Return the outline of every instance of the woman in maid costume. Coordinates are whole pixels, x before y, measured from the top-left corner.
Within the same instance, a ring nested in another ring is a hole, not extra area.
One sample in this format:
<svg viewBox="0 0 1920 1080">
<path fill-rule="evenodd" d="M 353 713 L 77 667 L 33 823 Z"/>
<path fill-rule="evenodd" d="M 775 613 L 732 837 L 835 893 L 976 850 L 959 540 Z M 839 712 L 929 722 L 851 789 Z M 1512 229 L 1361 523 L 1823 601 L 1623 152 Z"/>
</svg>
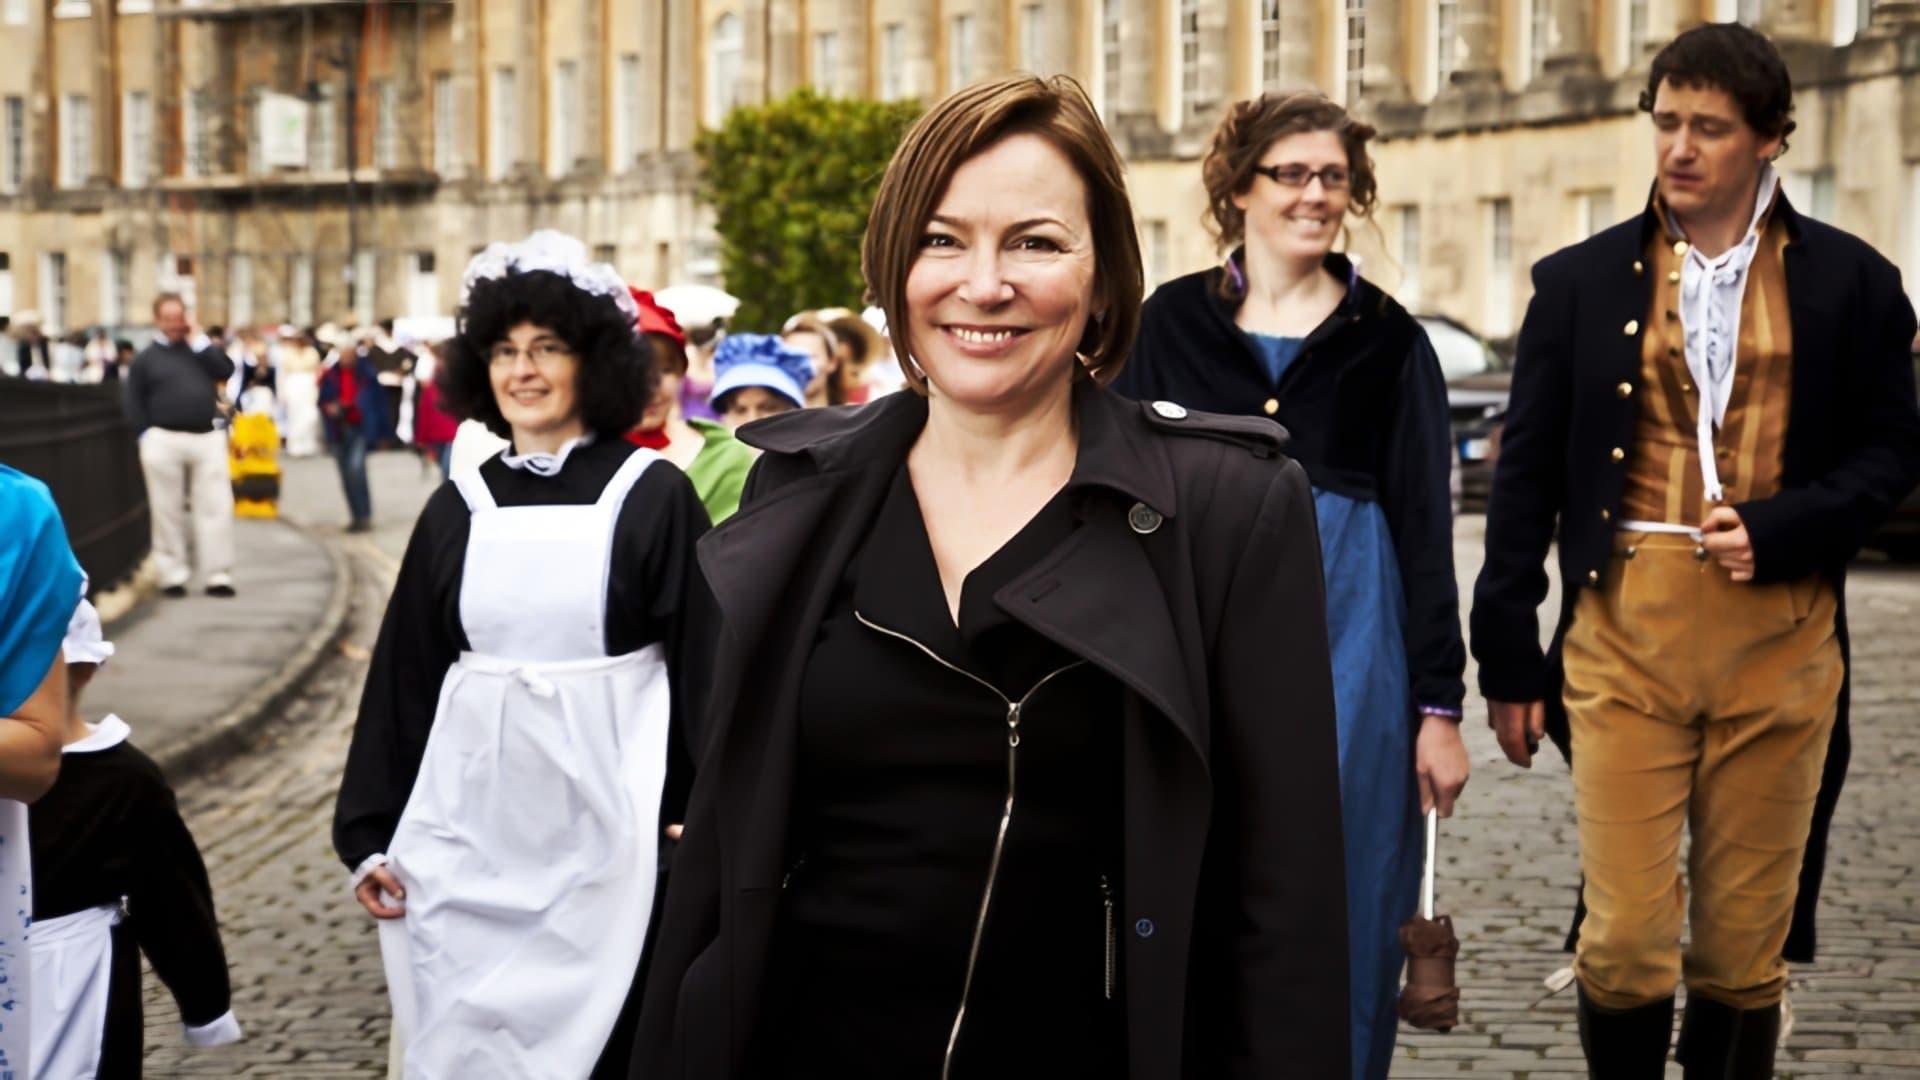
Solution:
<svg viewBox="0 0 1920 1080">
<path fill-rule="evenodd" d="M 441 487 L 425 506 L 406 551 L 372 659 L 335 814 L 334 846 L 352 871 L 355 897 L 378 922 L 395 1021 L 395 1042 L 407 1078 L 570 1078 L 597 1076 L 602 1053 L 624 1073 L 630 1020 L 622 1016 L 646 940 L 664 824 L 681 820 L 666 775 L 690 766 L 676 721 L 690 594 L 698 587 L 693 545 L 709 521 L 688 479 L 654 452 L 623 440 L 647 402 L 656 376 L 635 328 L 637 311 L 627 286 L 572 238 L 544 230 L 517 244 L 490 244 L 466 269 L 458 327 L 440 380 L 451 410 L 485 424 L 511 445 Z"/>
</svg>

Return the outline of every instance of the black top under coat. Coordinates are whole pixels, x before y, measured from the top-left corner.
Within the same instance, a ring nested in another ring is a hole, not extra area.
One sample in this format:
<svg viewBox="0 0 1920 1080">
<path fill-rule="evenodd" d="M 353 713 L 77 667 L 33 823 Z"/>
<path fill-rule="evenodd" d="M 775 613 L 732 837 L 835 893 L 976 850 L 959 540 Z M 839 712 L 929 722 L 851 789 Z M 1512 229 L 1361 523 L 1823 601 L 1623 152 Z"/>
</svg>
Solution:
<svg viewBox="0 0 1920 1080">
<path fill-rule="evenodd" d="M 957 626 L 950 613 L 908 469 L 902 464 L 815 637 L 799 701 L 800 742 L 793 821 L 796 868 L 789 874 L 776 938 L 770 1027 L 760 1076 L 880 1078 L 938 1075 L 965 986 L 967 963 L 1009 783 L 1008 702 L 1021 702 L 1014 802 L 953 1067 L 958 1076 L 1108 1077 L 1124 1074 L 1124 1024 L 1117 995 L 1108 997 L 1106 900 L 1120 877 L 1120 692 L 1116 681 L 1020 623 L 994 601 L 994 593 L 1061 546 L 1079 525 L 1071 492 L 1061 492 L 964 580 Z"/>
</svg>

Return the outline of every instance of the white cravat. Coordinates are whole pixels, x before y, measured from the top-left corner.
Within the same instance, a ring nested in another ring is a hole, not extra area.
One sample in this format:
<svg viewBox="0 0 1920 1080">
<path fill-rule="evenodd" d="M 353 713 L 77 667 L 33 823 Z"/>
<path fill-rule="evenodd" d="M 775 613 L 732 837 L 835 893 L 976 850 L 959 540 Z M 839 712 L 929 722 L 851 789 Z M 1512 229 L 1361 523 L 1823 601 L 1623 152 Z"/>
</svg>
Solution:
<svg viewBox="0 0 1920 1080">
<path fill-rule="evenodd" d="M 1687 367 L 1700 396 L 1696 427 L 1705 495 L 1710 502 L 1722 501 L 1724 494 L 1715 462 L 1714 434 L 1723 423 L 1733 386 L 1743 297 L 1749 269 L 1760 243 L 1759 223 L 1774 199 L 1780 181 L 1770 164 L 1762 171 L 1752 218 L 1742 242 L 1711 260 L 1696 246 L 1689 246 L 1683 259 L 1680 306 Z"/>
<path fill-rule="evenodd" d="M 570 454 L 577 448 L 589 445 L 594 441 L 594 433 L 588 432 L 563 444 L 557 453 L 533 452 L 519 455 L 508 452 L 502 453 L 501 460 L 509 468 L 527 471 L 539 476 L 550 477 L 559 474 Z"/>
</svg>

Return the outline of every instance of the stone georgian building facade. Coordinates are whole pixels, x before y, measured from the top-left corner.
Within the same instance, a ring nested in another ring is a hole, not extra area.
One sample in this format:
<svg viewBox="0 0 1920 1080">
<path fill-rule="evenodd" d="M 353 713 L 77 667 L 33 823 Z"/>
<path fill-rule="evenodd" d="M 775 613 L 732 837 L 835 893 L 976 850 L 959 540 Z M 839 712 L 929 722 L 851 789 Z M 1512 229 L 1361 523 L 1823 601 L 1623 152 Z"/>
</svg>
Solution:
<svg viewBox="0 0 1920 1080">
<path fill-rule="evenodd" d="M 0 118 L 0 314 L 34 308 L 52 329 L 144 323 L 156 290 L 191 291 L 203 323 L 303 323 L 451 313 L 464 261 L 483 243 L 551 225 L 577 235 L 641 284 L 716 279 L 719 272 L 690 150 L 696 131 L 732 109 L 809 86 L 834 95 L 930 99 L 970 80 L 1009 69 L 1072 73 L 1091 90 L 1127 158 L 1150 282 L 1203 266 L 1218 256 L 1204 228 L 1198 160 L 1225 103 L 1269 89 L 1320 87 L 1379 125 L 1380 213 L 1351 240 L 1368 273 L 1418 309 L 1445 312 L 1497 339 L 1513 332 L 1526 300 L 1532 261 L 1640 208 L 1652 173 L 1650 130 L 1634 106 L 1651 55 L 1676 32 L 1704 20 L 1742 19 L 1772 35 L 1789 55 L 1799 91 L 1798 130 L 1781 167 L 1800 207 L 1865 236 L 1913 274 L 1920 274 L 1920 3 L 1910 0 L 287 0 L 0 0 Z"/>
</svg>

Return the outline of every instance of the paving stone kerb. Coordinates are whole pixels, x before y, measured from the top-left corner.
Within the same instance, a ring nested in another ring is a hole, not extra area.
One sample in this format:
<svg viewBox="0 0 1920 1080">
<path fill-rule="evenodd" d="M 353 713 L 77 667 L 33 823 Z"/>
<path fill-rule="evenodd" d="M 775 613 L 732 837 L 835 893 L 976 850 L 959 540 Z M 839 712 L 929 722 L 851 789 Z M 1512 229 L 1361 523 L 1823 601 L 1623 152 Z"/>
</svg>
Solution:
<svg viewBox="0 0 1920 1080">
<path fill-rule="evenodd" d="M 294 524 L 279 520 L 238 520 L 235 529 L 237 597 L 215 599 L 197 591 L 184 598 L 156 597 L 107 628 L 119 651 L 101 670 L 83 698 L 83 712 L 92 718 L 115 712 L 132 726 L 134 740 L 176 782 L 242 750 L 339 638 L 348 613 L 350 573 L 340 553 Z"/>
</svg>

